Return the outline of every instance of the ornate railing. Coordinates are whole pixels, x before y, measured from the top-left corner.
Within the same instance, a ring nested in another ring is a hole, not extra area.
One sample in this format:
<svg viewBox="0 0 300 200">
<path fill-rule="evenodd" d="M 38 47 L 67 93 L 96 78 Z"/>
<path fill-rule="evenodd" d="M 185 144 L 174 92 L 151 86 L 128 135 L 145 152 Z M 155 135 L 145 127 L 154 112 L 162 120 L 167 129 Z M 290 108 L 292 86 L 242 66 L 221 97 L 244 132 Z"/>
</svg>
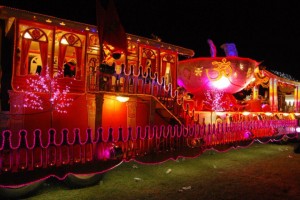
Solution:
<svg viewBox="0 0 300 200">
<path fill-rule="evenodd" d="M 38 129 L 31 133 L 25 130 L 21 130 L 17 136 L 13 138 L 12 132 L 8 130 L 3 131 L 0 135 L 0 186 L 7 186 L 18 185 L 46 178 L 50 176 L 55 176 L 61 179 L 70 173 L 78 174 L 85 173 L 99 173 L 104 172 L 118 165 L 123 161 L 134 160 L 144 163 L 157 163 L 171 159 L 175 159 L 180 156 L 187 157 L 195 157 L 200 155 L 205 149 L 226 150 L 235 147 L 248 145 L 258 140 L 262 142 L 267 142 L 275 140 L 280 140 L 285 137 L 296 137 L 295 129 L 297 125 L 297 120 L 267 120 L 265 121 L 257 121 L 215 124 L 209 124 L 185 126 L 151 126 L 124 129 L 120 128 L 116 130 L 111 128 L 107 130 L 100 128 L 94 133 L 88 128 L 85 133 L 80 133 L 80 129 L 75 129 L 71 131 L 67 129 L 60 131 L 51 128 L 46 134 Z"/>
<path fill-rule="evenodd" d="M 114 72 L 109 74 L 105 73 L 100 73 L 99 77 L 93 80 L 98 80 L 94 84 L 88 83 L 88 92 L 96 92 L 100 91 L 105 92 L 115 92 L 119 94 L 125 94 L 134 95 L 132 94 L 141 95 L 150 95 L 156 98 L 169 110 L 175 115 L 179 115 L 182 111 L 183 97 L 179 94 L 178 90 L 172 88 L 172 84 L 166 84 L 163 76 L 160 81 L 158 75 L 159 74 L 152 72 L 150 68 L 149 68 L 144 72 L 142 67 L 139 68 L 138 74 L 135 74 L 134 71 L 133 66 L 131 66 L 128 73 L 125 72 L 125 67 L 123 64 L 119 73 Z M 90 80 L 91 78 L 87 79 Z"/>
</svg>

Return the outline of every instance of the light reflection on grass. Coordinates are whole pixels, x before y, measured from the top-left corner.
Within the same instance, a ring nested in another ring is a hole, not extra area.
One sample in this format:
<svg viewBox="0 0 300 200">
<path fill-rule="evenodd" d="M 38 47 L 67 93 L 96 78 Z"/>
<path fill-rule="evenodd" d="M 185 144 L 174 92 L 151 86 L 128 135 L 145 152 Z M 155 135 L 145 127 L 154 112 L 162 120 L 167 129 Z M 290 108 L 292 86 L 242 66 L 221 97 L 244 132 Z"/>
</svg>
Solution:
<svg viewBox="0 0 300 200">
<path fill-rule="evenodd" d="M 300 195 L 300 184 L 299 180 L 300 174 L 300 154 L 293 154 L 293 144 L 286 144 L 282 145 L 274 144 L 255 144 L 245 149 L 242 148 L 221 153 L 213 151 L 207 151 L 197 158 L 191 159 L 185 158 L 180 158 L 176 161 L 171 160 L 161 164 L 155 165 L 143 165 L 132 161 L 121 165 L 113 170 L 106 173 L 102 181 L 96 186 L 80 189 L 71 190 L 56 181 L 48 182 L 39 193 L 28 199 L 33 200 L 60 199 L 66 200 L 71 199 L 118 199 L 122 200 L 133 199 L 169 199 L 173 200 L 182 199 L 289 199 L 295 199 L 295 195 Z M 189 186 L 192 188 L 184 190 L 181 188 Z M 170 168 L 171 172 L 166 173 Z"/>
</svg>

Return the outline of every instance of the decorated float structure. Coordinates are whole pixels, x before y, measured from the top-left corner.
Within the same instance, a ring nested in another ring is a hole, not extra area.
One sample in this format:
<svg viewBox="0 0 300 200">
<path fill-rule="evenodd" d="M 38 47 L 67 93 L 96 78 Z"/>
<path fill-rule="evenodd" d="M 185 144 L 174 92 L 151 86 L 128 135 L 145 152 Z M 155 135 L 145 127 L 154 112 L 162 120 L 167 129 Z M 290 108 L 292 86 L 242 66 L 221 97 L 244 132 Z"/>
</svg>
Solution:
<svg viewBox="0 0 300 200">
<path fill-rule="evenodd" d="M 247 58 L 238 57 L 233 44 L 225 44 L 226 56 L 217 58 L 213 42 L 209 41 L 213 56 L 205 58 L 192 58 L 195 51 L 156 40 L 126 33 L 127 52 L 118 52 L 113 45 L 99 43 L 99 35 L 95 26 L 57 18 L 7 7 L 0 7 L 1 92 L 0 133 L 0 181 L 1 193 L 9 197 L 24 195 L 39 187 L 48 177 L 55 177 L 75 187 L 79 187 L 98 183 L 103 173 L 126 161 L 134 160 L 143 163 L 156 163 L 180 157 L 196 157 L 208 148 L 220 151 L 249 145 L 256 141 L 267 142 L 296 137 L 298 124 L 297 118 L 300 107 L 299 82 L 282 77 L 263 68 L 257 61 Z"/>
</svg>

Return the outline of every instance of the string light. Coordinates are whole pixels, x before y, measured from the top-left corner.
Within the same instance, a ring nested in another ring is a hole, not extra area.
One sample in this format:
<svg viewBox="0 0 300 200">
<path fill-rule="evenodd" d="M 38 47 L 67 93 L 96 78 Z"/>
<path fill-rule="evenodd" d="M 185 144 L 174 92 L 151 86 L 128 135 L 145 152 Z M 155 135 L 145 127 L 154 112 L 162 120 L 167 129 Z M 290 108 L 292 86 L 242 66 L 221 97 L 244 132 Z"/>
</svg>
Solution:
<svg viewBox="0 0 300 200">
<path fill-rule="evenodd" d="M 270 70 L 270 71 L 279 76 L 285 79 L 296 81 L 298 81 L 298 80 L 291 76 L 291 75 L 283 73 L 283 72 L 276 71 L 274 70 Z"/>
<path fill-rule="evenodd" d="M 70 107 L 73 100 L 74 99 L 67 96 L 70 91 L 70 87 L 66 86 L 63 90 L 57 81 L 57 77 L 51 78 L 48 71 L 47 71 L 45 76 L 37 76 L 28 78 L 26 81 L 28 88 L 24 93 L 24 100 L 23 104 L 19 105 L 15 105 L 15 107 L 20 107 L 29 108 L 35 110 L 44 110 L 44 105 L 47 105 L 46 102 L 48 99 L 51 106 L 51 110 L 61 113 L 67 113 L 66 108 Z M 43 99 L 41 94 L 43 93 L 51 95 L 45 100 Z"/>
<path fill-rule="evenodd" d="M 221 100 L 224 94 L 224 92 L 216 90 L 209 90 L 204 93 L 206 98 L 206 100 L 204 102 L 205 105 L 210 106 L 211 106 L 211 110 L 216 111 L 223 111 L 225 110 L 223 106 L 225 102 Z"/>
</svg>

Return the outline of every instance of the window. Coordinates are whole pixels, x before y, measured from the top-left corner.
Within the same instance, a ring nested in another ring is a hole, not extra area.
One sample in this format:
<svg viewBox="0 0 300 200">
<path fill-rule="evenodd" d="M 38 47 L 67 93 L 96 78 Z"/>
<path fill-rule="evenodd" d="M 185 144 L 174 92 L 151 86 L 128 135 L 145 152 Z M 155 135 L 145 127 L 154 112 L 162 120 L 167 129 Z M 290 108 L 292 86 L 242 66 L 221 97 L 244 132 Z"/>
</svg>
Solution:
<svg viewBox="0 0 300 200">
<path fill-rule="evenodd" d="M 45 75 L 48 65 L 48 55 L 49 49 L 48 40 L 48 35 L 52 33 L 52 31 L 48 29 L 42 29 L 28 26 L 21 23 L 20 28 L 20 32 L 21 38 L 19 46 L 16 51 L 17 65 L 17 75 Z"/>
<path fill-rule="evenodd" d="M 142 57 L 141 64 L 143 67 L 143 71 L 146 72 L 148 67 L 152 69 L 151 70 L 154 74 L 154 72 L 158 72 L 157 63 L 157 55 L 156 57 L 157 52 L 155 50 L 146 48 L 143 48 L 142 51 Z"/>
<path fill-rule="evenodd" d="M 80 79 L 82 74 L 82 70 L 83 50 L 83 44 L 84 36 L 82 35 L 78 35 L 73 33 L 69 33 L 64 31 L 57 31 L 56 35 L 57 39 L 55 46 L 55 57 L 57 57 L 57 62 L 55 68 L 55 72 L 59 74 L 57 75 L 60 77 L 70 77 L 78 79 Z"/>
</svg>

